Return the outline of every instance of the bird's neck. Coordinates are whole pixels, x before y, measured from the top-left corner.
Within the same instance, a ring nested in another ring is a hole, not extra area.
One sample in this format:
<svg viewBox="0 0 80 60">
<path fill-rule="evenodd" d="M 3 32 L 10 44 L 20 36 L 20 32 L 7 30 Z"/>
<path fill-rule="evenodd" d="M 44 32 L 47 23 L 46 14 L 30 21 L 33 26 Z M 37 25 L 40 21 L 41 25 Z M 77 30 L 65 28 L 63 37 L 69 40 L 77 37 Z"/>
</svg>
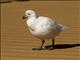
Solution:
<svg viewBox="0 0 80 60">
<path fill-rule="evenodd" d="M 28 19 L 37 19 L 39 17 L 37 16 L 32 16 L 28 17 Z"/>
</svg>

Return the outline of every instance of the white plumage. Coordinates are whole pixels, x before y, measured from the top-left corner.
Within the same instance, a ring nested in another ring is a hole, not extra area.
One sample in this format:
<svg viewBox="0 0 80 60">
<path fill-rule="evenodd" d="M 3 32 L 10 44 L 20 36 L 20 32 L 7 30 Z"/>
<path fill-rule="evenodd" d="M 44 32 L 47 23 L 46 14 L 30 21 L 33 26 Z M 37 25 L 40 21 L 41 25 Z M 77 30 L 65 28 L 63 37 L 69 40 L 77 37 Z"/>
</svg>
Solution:
<svg viewBox="0 0 80 60">
<path fill-rule="evenodd" d="M 43 16 L 37 16 L 36 12 L 32 10 L 27 10 L 25 13 L 25 17 L 29 17 L 28 18 L 26 21 L 27 26 L 28 26 L 30 31 L 32 34 L 33 35 L 38 38 L 42 40 L 43 41 L 46 39 L 55 39 L 55 38 L 64 28 L 64 26 L 60 24 L 59 24 L 50 18 Z M 41 46 L 41 48 L 42 48 L 42 47 Z"/>
</svg>

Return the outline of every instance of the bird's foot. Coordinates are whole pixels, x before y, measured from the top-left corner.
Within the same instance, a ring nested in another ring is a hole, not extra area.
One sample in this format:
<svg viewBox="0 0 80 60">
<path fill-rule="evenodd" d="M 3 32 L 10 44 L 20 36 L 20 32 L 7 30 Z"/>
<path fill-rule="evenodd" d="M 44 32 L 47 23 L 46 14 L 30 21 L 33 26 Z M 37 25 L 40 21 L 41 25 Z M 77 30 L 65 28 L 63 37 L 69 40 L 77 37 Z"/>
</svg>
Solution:
<svg viewBox="0 0 80 60">
<path fill-rule="evenodd" d="M 53 50 L 54 48 L 54 46 L 50 45 L 49 46 L 45 46 L 45 49 Z"/>
<path fill-rule="evenodd" d="M 45 46 L 45 49 L 48 49 L 53 46 L 51 45 L 47 45 L 49 46 Z"/>
<path fill-rule="evenodd" d="M 43 50 L 43 48 L 34 48 L 31 50 Z"/>
<path fill-rule="evenodd" d="M 53 50 L 54 48 L 55 47 L 50 47 L 49 50 Z"/>
</svg>

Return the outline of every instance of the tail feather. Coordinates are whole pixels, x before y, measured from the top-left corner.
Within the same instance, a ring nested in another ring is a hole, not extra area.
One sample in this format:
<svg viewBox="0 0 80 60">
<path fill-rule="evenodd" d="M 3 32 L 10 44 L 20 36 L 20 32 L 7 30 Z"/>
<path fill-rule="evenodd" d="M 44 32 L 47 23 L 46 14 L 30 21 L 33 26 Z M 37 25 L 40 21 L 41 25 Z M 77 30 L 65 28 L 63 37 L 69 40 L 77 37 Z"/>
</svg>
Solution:
<svg viewBox="0 0 80 60">
<path fill-rule="evenodd" d="M 57 24 L 60 26 L 61 30 L 67 29 L 68 27 L 61 24 Z"/>
</svg>

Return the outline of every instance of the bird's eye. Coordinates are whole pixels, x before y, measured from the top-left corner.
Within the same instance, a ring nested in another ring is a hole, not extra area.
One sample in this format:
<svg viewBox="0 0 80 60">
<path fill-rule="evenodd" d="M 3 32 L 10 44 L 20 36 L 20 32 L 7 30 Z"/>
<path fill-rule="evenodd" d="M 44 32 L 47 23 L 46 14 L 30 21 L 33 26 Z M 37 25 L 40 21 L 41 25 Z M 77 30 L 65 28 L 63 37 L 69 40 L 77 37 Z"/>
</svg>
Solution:
<svg viewBox="0 0 80 60">
<path fill-rule="evenodd" d="M 30 13 L 27 14 L 30 15 Z"/>
</svg>

